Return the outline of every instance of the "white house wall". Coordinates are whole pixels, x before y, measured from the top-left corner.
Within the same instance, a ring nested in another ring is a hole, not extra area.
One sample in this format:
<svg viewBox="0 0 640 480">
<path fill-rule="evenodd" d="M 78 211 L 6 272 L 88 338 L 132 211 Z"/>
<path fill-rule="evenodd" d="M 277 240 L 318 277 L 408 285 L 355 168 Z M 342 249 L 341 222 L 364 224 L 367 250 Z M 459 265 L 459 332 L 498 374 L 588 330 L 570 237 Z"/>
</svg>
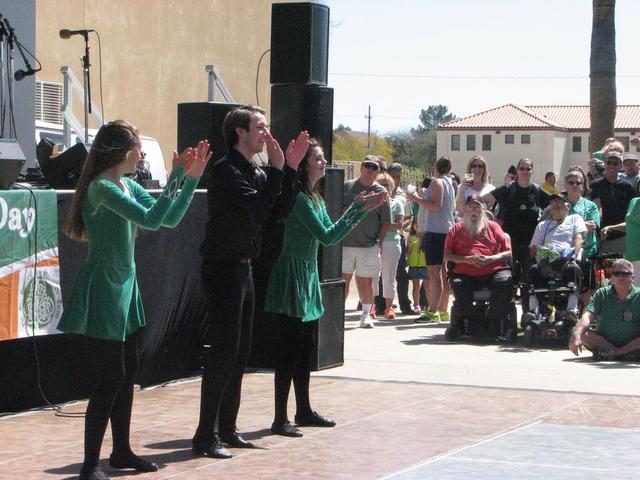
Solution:
<svg viewBox="0 0 640 480">
<path fill-rule="evenodd" d="M 501 129 L 499 134 L 494 130 L 487 131 L 477 130 L 437 130 L 437 157 L 448 156 L 452 159 L 453 171 L 460 175 L 464 173 L 469 159 L 474 155 L 482 155 L 488 163 L 492 181 L 495 185 L 501 184 L 505 174 L 510 165 L 515 165 L 520 158 L 531 158 L 534 162 L 534 181 L 539 183 L 545 171 L 541 171 L 546 165 L 553 166 L 554 144 L 554 135 L 552 131 L 534 130 L 509 130 Z M 476 135 L 476 148 L 473 152 L 466 149 L 466 135 Z M 491 143 L 491 151 L 482 151 L 482 135 L 490 134 L 492 138 Z M 458 134 L 461 139 L 459 151 L 451 151 L 451 136 Z M 505 135 L 514 135 L 515 144 L 505 144 Z M 521 144 L 521 135 L 530 135 L 530 144 Z"/>
</svg>

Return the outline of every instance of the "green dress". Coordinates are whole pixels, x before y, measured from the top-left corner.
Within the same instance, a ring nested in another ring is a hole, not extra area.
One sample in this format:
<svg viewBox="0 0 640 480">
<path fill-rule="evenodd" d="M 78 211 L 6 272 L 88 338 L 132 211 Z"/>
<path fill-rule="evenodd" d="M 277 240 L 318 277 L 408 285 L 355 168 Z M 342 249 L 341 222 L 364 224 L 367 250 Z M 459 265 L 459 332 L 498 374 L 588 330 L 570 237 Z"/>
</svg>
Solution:
<svg viewBox="0 0 640 480">
<path fill-rule="evenodd" d="M 88 234 L 88 254 L 78 273 L 58 326 L 58 330 L 114 341 L 124 341 L 126 337 L 145 324 L 145 318 L 137 282 L 134 258 L 136 231 L 138 226 L 150 230 L 157 230 L 162 226 L 175 227 L 185 214 L 198 182 L 198 178 L 186 177 L 183 188 L 179 191 L 184 171 L 182 167 L 174 170 L 159 198 L 155 199 L 133 180 L 121 178 L 132 196 L 127 195 L 112 181 L 98 177 L 91 182 L 81 209 Z"/>
<path fill-rule="evenodd" d="M 273 313 L 283 313 L 290 317 L 300 318 L 304 321 L 318 320 L 324 313 L 317 266 L 317 258 L 319 242 L 326 246 L 338 244 L 366 215 L 363 206 L 354 204 L 349 207 L 338 221 L 334 224 L 328 215 L 324 201 L 320 196 L 315 196 L 313 202 L 306 194 L 299 192 L 296 197 L 294 206 L 286 221 L 283 245 L 282 250 L 271 271 L 267 291 L 264 310 Z"/>
</svg>

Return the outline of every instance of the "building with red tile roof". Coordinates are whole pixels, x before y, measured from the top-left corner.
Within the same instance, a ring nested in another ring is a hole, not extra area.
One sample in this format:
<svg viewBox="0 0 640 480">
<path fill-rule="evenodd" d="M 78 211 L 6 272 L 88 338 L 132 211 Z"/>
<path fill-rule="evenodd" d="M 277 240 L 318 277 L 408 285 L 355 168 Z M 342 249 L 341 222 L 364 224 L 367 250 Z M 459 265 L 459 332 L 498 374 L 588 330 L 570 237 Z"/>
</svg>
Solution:
<svg viewBox="0 0 640 480">
<path fill-rule="evenodd" d="M 437 157 L 446 155 L 452 158 L 454 172 L 463 173 L 470 157 L 480 154 L 488 161 L 494 185 L 501 183 L 508 167 L 524 157 L 532 159 L 534 163 L 534 181 L 541 183 L 545 172 L 552 171 L 562 175 L 573 165 L 577 164 L 585 166 L 591 151 L 599 150 L 601 146 L 591 147 L 589 139 L 590 119 L 590 107 L 579 105 L 523 106 L 511 104 L 501 106 L 440 125 L 437 134 Z M 629 151 L 629 137 L 640 134 L 640 105 L 618 105 L 614 128 L 616 135 Z M 638 150 L 631 146 L 634 153 Z"/>
</svg>

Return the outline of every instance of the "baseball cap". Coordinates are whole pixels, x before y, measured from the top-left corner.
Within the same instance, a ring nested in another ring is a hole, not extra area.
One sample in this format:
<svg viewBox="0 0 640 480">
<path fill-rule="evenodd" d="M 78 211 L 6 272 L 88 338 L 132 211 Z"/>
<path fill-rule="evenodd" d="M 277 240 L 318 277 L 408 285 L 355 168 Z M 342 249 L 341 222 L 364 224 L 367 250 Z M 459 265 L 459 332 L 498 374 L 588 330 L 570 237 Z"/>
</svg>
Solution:
<svg viewBox="0 0 640 480">
<path fill-rule="evenodd" d="M 637 161 L 635 162 L 639 161 L 638 157 L 636 155 L 629 153 L 627 153 L 623 155 L 623 161 L 630 160 Z"/>
<path fill-rule="evenodd" d="M 607 152 L 604 159 L 615 158 L 621 161 L 623 160 L 622 154 L 620 152 L 613 150 L 614 151 Z"/>
<path fill-rule="evenodd" d="M 482 200 L 480 196 L 476 194 L 471 194 L 473 195 L 468 196 L 465 202 L 465 206 L 471 203 L 475 203 L 479 205 L 484 208 L 486 207 L 485 203 Z"/>
<path fill-rule="evenodd" d="M 365 157 L 365 158 L 362 162 L 363 165 L 374 165 L 380 169 L 380 163 L 376 156 L 370 155 L 369 155 Z"/>
<path fill-rule="evenodd" d="M 560 200 L 564 202 L 564 203 L 568 203 L 568 199 L 563 196 L 558 194 L 551 194 L 549 198 L 549 200 L 550 202 L 554 200 Z"/>
</svg>

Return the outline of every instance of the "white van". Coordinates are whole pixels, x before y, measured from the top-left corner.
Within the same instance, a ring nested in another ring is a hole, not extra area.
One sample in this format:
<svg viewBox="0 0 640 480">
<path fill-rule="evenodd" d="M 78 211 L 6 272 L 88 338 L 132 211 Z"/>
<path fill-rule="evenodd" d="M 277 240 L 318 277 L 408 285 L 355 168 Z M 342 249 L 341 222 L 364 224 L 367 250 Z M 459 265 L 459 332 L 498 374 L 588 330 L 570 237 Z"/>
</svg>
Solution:
<svg viewBox="0 0 640 480">
<path fill-rule="evenodd" d="M 162 150 L 157 140 L 151 137 L 140 135 L 140 139 L 142 144 L 142 150 L 146 155 L 145 159 L 148 164 L 153 180 L 157 180 L 162 188 L 166 183 L 167 177 L 166 167 Z M 58 124 L 36 121 L 35 132 L 35 137 L 36 145 L 44 138 L 48 138 L 56 144 L 60 153 L 64 150 L 63 129 L 62 125 Z M 92 142 L 97 130 L 93 129 L 89 129 L 89 144 Z M 72 131 L 72 143 L 80 143 L 79 137 Z"/>
</svg>

